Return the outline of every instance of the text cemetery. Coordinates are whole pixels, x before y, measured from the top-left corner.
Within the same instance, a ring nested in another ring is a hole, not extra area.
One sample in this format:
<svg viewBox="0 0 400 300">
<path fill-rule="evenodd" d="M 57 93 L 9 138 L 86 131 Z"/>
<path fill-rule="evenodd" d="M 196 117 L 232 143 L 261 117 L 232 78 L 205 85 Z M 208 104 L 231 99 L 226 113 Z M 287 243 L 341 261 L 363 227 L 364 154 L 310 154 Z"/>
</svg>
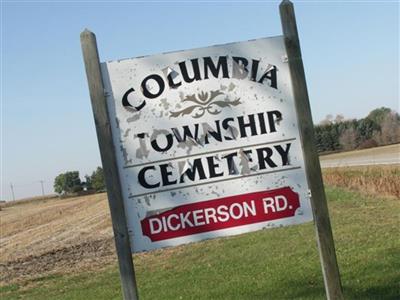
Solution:
<svg viewBox="0 0 400 300">
<path fill-rule="evenodd" d="M 173 163 L 165 163 L 154 165 L 147 165 L 141 168 L 138 174 L 138 181 L 143 187 L 150 189 L 162 186 L 174 185 L 188 181 L 203 180 L 209 178 L 215 178 L 227 175 L 248 174 L 252 171 L 258 171 L 268 169 L 278 169 L 289 164 L 289 154 L 291 143 L 285 141 L 271 146 L 253 147 L 249 149 L 223 153 L 218 153 L 198 158 L 180 160 Z M 138 134 L 140 146 L 143 153 L 147 153 L 149 148 L 154 151 L 163 152 L 169 151 L 175 143 L 186 143 L 203 146 L 209 143 L 211 139 L 223 143 L 252 136 L 266 134 L 270 132 L 276 132 L 278 123 L 282 120 L 282 113 L 276 110 L 254 115 L 242 116 L 215 121 L 214 128 L 207 123 L 186 125 L 181 128 L 171 128 L 171 132 L 164 134 L 163 130 L 156 135 L 145 133 Z M 155 180 L 160 176 L 152 176 L 155 171 L 160 173 L 161 181 Z"/>
</svg>

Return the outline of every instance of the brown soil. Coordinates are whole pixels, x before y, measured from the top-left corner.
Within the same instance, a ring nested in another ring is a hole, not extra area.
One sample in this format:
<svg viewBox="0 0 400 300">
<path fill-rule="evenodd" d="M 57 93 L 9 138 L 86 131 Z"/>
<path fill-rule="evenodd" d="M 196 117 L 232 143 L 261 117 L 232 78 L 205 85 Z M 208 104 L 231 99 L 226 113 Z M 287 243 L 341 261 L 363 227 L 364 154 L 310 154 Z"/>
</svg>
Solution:
<svg viewBox="0 0 400 300">
<path fill-rule="evenodd" d="M 111 223 L 106 194 L 93 195 L 66 199 L 39 200 L 2 208 L 0 215 L 1 228 L 0 243 L 1 250 L 0 261 L 0 284 L 4 285 L 23 280 L 33 279 L 56 273 L 60 274 L 72 273 L 80 269 L 92 270 L 102 268 L 116 262 L 115 251 Z"/>
</svg>

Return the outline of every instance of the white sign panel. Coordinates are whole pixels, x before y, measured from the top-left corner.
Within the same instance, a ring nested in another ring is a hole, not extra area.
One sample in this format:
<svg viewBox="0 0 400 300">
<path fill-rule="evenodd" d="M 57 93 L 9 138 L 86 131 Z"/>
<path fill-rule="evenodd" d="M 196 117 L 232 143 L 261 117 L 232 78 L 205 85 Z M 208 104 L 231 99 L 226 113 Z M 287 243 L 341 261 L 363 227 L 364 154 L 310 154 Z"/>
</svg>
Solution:
<svg viewBox="0 0 400 300">
<path fill-rule="evenodd" d="M 312 216 L 289 71 L 283 37 L 274 37 L 197 49 L 102 63 L 102 72 L 123 193 L 127 221 L 133 252 L 137 252 L 212 238 L 237 234 L 279 226 L 297 224 L 312 220 Z"/>
</svg>

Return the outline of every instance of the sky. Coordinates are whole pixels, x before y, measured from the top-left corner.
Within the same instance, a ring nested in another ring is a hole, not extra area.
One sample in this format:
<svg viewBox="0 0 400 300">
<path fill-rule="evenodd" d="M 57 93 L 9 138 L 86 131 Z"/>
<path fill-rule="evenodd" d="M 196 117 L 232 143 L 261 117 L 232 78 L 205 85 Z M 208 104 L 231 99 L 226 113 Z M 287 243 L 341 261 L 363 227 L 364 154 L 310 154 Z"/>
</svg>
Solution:
<svg viewBox="0 0 400 300">
<path fill-rule="evenodd" d="M 69 170 L 79 170 L 82 178 L 101 164 L 79 39 L 80 32 L 86 28 L 96 33 L 101 61 L 140 56 L 279 35 L 282 34 L 278 6 L 280 1 L 240 1 L 230 2 L 212 1 L 192 2 L 178 1 L 172 2 L 97 1 L 1 1 L 1 191 L 0 200 L 12 200 L 11 183 L 16 199 L 42 194 L 40 181 L 44 182 L 45 194 L 53 193 L 54 176 Z M 383 106 L 399 111 L 399 1 L 294 1 L 297 21 L 314 123 L 318 123 L 328 115 L 342 114 L 347 118 L 362 118 L 375 108 Z"/>
</svg>

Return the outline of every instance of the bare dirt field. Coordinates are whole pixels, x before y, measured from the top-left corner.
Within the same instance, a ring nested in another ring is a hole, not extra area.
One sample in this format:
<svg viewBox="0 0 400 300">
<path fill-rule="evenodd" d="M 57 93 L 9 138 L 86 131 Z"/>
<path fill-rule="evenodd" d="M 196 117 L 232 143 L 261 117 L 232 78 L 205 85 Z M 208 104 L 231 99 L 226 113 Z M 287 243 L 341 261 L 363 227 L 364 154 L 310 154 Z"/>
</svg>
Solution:
<svg viewBox="0 0 400 300">
<path fill-rule="evenodd" d="M 116 259 L 115 254 L 112 230 L 106 193 L 67 199 L 53 199 L 30 201 L 16 205 L 3 207 L 0 213 L 1 231 L 0 246 L 1 250 L 0 261 L 0 284 L 2 285 L 29 278 L 40 277 L 54 273 L 71 273 L 78 271 L 105 267 Z"/>
</svg>

